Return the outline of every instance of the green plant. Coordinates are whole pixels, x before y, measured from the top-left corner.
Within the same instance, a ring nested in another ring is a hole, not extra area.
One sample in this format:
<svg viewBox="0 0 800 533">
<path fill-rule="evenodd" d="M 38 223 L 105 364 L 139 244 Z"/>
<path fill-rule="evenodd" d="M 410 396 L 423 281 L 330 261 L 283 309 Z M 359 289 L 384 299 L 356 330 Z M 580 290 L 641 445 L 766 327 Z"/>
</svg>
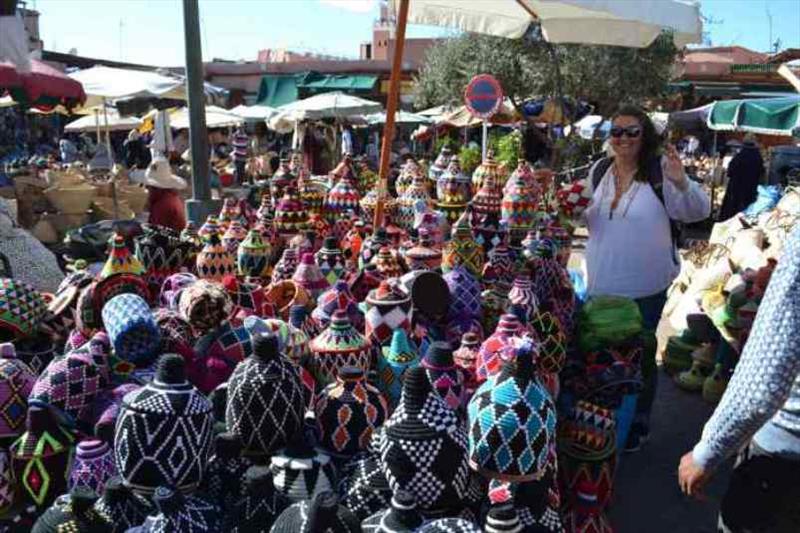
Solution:
<svg viewBox="0 0 800 533">
<path fill-rule="evenodd" d="M 458 144 L 456 140 L 449 136 L 449 134 L 440 137 L 435 141 L 434 146 L 434 159 L 440 153 L 442 148 L 446 146 L 453 151 L 457 151 Z"/>
<path fill-rule="evenodd" d="M 522 134 L 517 130 L 506 134 L 492 133 L 489 138 L 489 147 L 494 153 L 494 159 L 500 163 L 504 163 L 506 168 L 510 171 L 514 170 L 518 163 L 522 147 Z"/>
<path fill-rule="evenodd" d="M 473 147 L 463 146 L 459 153 L 459 162 L 464 173 L 470 175 L 481 162 L 481 149 L 477 147 Z"/>
</svg>

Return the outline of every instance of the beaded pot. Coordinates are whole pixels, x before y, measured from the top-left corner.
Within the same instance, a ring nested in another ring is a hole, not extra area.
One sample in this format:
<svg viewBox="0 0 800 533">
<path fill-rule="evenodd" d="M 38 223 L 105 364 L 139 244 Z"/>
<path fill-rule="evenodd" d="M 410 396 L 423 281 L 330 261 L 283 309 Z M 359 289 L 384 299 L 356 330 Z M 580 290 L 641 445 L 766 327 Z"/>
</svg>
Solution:
<svg viewBox="0 0 800 533">
<path fill-rule="evenodd" d="M 327 192 L 324 186 L 312 180 L 308 176 L 303 176 L 299 181 L 298 187 L 301 200 L 310 216 L 323 214 L 324 205 Z"/>
<path fill-rule="evenodd" d="M 148 304 L 140 296 L 133 294 L 121 294 L 114 297 L 105 304 L 102 311 L 103 322 L 116 356 L 133 364 L 144 367 L 152 363 L 159 354 L 159 349 L 161 342 L 161 333 Z"/>
<path fill-rule="evenodd" d="M 443 277 L 448 287 L 451 296 L 450 303 L 448 310 L 448 321 L 456 320 L 463 317 L 470 318 L 481 316 L 481 289 L 478 281 L 464 266 L 458 266 L 446 273 Z"/>
<path fill-rule="evenodd" d="M 228 382 L 228 399 L 226 411 L 226 423 L 229 431 L 243 442 L 246 453 L 256 455 L 269 455 L 278 449 L 283 448 L 302 427 L 304 407 L 303 392 L 298 372 L 295 366 L 279 352 L 278 338 L 274 334 L 256 336 L 253 355 L 238 364 Z"/>
<path fill-rule="evenodd" d="M 327 217 L 331 222 L 344 215 L 349 211 L 358 212 L 360 208 L 359 202 L 361 198 L 357 188 L 357 183 L 349 167 L 338 180 L 336 184 L 328 191 L 324 206 L 324 210 Z"/>
<path fill-rule="evenodd" d="M 223 531 L 235 533 L 267 532 L 277 517 L 290 503 L 275 489 L 269 468 L 261 466 L 254 466 L 246 471 L 244 478 L 244 496 L 236 502 L 227 514 L 224 522 Z"/>
<path fill-rule="evenodd" d="M 281 513 L 271 529 L 271 533 L 361 533 L 360 520 L 345 507 L 339 504 L 337 497 L 333 492 L 321 492 L 310 501 L 303 501 L 293 504 Z"/>
<path fill-rule="evenodd" d="M 390 246 L 390 242 L 385 228 L 379 227 L 372 234 L 363 240 L 358 257 L 359 268 L 363 268 L 372 262 L 382 247 Z"/>
<path fill-rule="evenodd" d="M 568 273 L 559 263 L 555 255 L 556 250 L 551 240 L 539 240 L 534 243 L 531 252 L 527 257 L 532 273 L 534 289 L 541 304 L 547 304 L 561 295 L 561 289 L 571 287 Z"/>
<path fill-rule="evenodd" d="M 283 197 L 287 188 L 295 183 L 296 179 L 290 169 L 288 159 L 282 158 L 278 168 L 270 179 L 270 193 L 272 208 L 276 207 L 278 203 Z"/>
<path fill-rule="evenodd" d="M 238 220 L 232 220 L 222 237 L 221 242 L 231 253 L 236 254 L 241 243 L 246 238 L 248 231 Z"/>
<path fill-rule="evenodd" d="M 314 256 L 310 253 L 304 253 L 292 279 L 297 285 L 305 290 L 309 295 L 311 302 L 315 303 L 320 295 L 329 288 L 330 284 L 315 261 Z"/>
<path fill-rule="evenodd" d="M 106 482 L 103 494 L 95 504 L 95 509 L 111 519 L 113 526 L 109 533 L 126 533 L 129 529 L 142 525 L 145 520 L 152 510 L 152 506 L 148 500 L 127 488 L 119 476 L 114 476 Z"/>
<path fill-rule="evenodd" d="M 180 241 L 188 247 L 188 252 L 184 266 L 191 268 L 195 263 L 197 254 L 202 247 L 202 241 L 198 233 L 198 229 L 195 223 L 187 220 L 187 224 L 180 234 Z"/>
<path fill-rule="evenodd" d="M 55 414 L 61 423 L 71 427 L 79 422 L 90 423 L 92 416 L 92 405 L 109 382 L 108 356 L 110 351 L 109 341 L 105 333 L 98 333 L 87 343 L 63 356 L 51 361 L 36 381 L 28 399 L 29 405 L 46 406 Z"/>
<path fill-rule="evenodd" d="M 392 407 L 396 406 L 400 399 L 404 377 L 408 370 L 419 365 L 419 357 L 416 349 L 409 340 L 406 331 L 402 329 L 398 329 L 393 332 L 391 344 L 382 348 L 382 357 L 378 358 L 377 364 L 378 378 L 378 386 L 387 398 Z"/>
<path fill-rule="evenodd" d="M 290 279 L 282 281 L 274 282 L 268 287 L 265 294 L 266 303 L 275 310 L 274 314 L 278 317 L 284 320 L 288 320 L 291 308 L 296 305 L 301 305 L 307 307 L 310 305 L 310 297 L 307 291 Z"/>
<path fill-rule="evenodd" d="M 317 301 L 318 303 L 311 316 L 320 328 L 323 329 L 329 325 L 331 317 L 335 311 L 341 310 L 345 311 L 350 319 L 351 323 L 357 330 L 361 330 L 364 325 L 364 317 L 358 307 L 358 303 L 352 294 L 346 281 L 340 279 L 329 289 L 320 296 Z"/>
<path fill-rule="evenodd" d="M 478 384 L 476 373 L 480 347 L 481 343 L 480 337 L 474 332 L 467 332 L 462 337 L 459 348 L 453 352 L 453 358 L 455 365 L 463 371 L 464 377 L 464 383 L 467 398 L 471 397 Z"/>
<path fill-rule="evenodd" d="M 451 346 L 445 342 L 434 342 L 429 345 L 421 364 L 425 371 L 435 393 L 454 411 L 459 411 L 464 407 L 466 398 L 465 393 L 464 373 L 455 365 Z"/>
<path fill-rule="evenodd" d="M 274 284 L 282 281 L 291 279 L 300 261 L 299 255 L 296 249 L 292 248 L 287 248 L 283 250 L 281 257 L 274 267 L 272 273 L 271 282 Z"/>
<path fill-rule="evenodd" d="M 363 369 L 347 366 L 340 369 L 336 382 L 328 385 L 318 396 L 314 405 L 314 410 L 320 446 L 332 455 L 340 457 L 348 457 L 367 449 L 373 431 L 383 423 L 387 416 L 388 408 L 386 401 L 378 389 L 367 383 Z"/>
<path fill-rule="evenodd" d="M 418 234 L 423 230 L 427 230 L 431 238 L 433 245 L 439 247 L 443 246 L 445 238 L 450 232 L 450 224 L 447 218 L 443 213 L 433 210 L 428 204 L 423 201 L 417 201 L 414 205 L 415 214 L 414 217 L 413 229 L 416 229 Z"/>
<path fill-rule="evenodd" d="M 442 258 L 442 254 L 441 250 L 435 247 L 428 229 L 424 228 L 418 231 L 419 237 L 418 242 L 413 246 L 404 251 L 404 258 L 409 270 L 435 270 L 441 266 Z"/>
<path fill-rule="evenodd" d="M 166 227 L 146 225 L 144 229 L 144 234 L 135 239 L 135 255 L 141 263 L 145 270 L 145 278 L 153 295 L 157 295 L 164 281 L 171 275 L 179 272 L 189 261 L 195 250 L 194 244 L 182 241 L 176 232 Z"/>
<path fill-rule="evenodd" d="M 233 253 L 226 247 L 222 243 L 218 234 L 211 234 L 202 250 L 197 256 L 196 267 L 199 277 L 214 281 L 221 281 L 225 275 L 236 273 L 236 259 Z"/>
<path fill-rule="evenodd" d="M 464 175 L 458 162 L 457 158 L 453 158 L 449 164 L 445 172 L 440 175 L 436 182 L 437 198 L 437 209 L 445 214 L 448 221 L 452 223 L 456 221 L 469 202 L 471 197 L 470 179 Z"/>
<path fill-rule="evenodd" d="M 209 237 L 214 234 L 220 235 L 223 231 L 220 226 L 217 217 L 213 215 L 209 215 L 206 220 L 200 228 L 197 233 L 199 237 L 203 243 L 208 242 Z"/>
<path fill-rule="evenodd" d="M 442 258 L 442 271 L 446 273 L 461 265 L 472 275 L 479 280 L 482 275 L 484 262 L 484 253 L 482 247 L 473 239 L 470 212 L 468 210 L 463 212 L 461 216 L 453 227 L 450 241 L 444 246 Z"/>
<path fill-rule="evenodd" d="M 380 456 L 383 469 L 392 491 L 405 490 L 417 495 L 420 508 L 428 511 L 461 506 L 467 494 L 470 474 L 467 458 L 467 437 L 455 413 L 432 390 L 424 369 L 418 367 L 410 370 L 405 377 L 400 404 L 386 423 L 380 439 Z"/>
<path fill-rule="evenodd" d="M 368 294 L 365 300 L 365 328 L 367 339 L 375 346 L 381 346 L 389 343 L 394 330 L 403 329 L 409 334 L 411 330 L 411 316 L 412 304 L 410 295 L 405 292 L 397 282 L 384 280 L 380 283 L 379 287 Z"/>
<path fill-rule="evenodd" d="M 337 281 L 345 275 L 345 258 L 337 239 L 332 237 L 326 237 L 320 250 L 316 252 L 315 257 L 316 262 L 324 276 L 330 285 L 334 285 Z"/>
<path fill-rule="evenodd" d="M 373 289 L 377 289 L 383 280 L 377 272 L 377 267 L 373 264 L 368 264 L 361 270 L 351 275 L 348 280 L 352 294 L 357 301 L 362 302 Z"/>
<path fill-rule="evenodd" d="M 21 339 L 32 335 L 47 312 L 47 307 L 42 296 L 34 287 L 23 282 L 9 278 L 0 278 L 0 340 L 10 340 Z"/>
<path fill-rule="evenodd" d="M 385 509 L 390 502 L 392 493 L 381 467 L 379 458 L 373 454 L 353 460 L 342 469 L 348 472 L 347 477 L 340 483 L 339 492 L 343 495 L 341 503 L 361 520 L 380 510 Z"/>
<path fill-rule="evenodd" d="M 80 487 L 90 490 L 96 494 L 102 494 L 106 483 L 111 477 L 116 475 L 116 468 L 112 449 L 106 442 L 96 439 L 87 439 L 78 443 L 75 455 L 75 461 L 71 469 L 68 486 L 70 490 Z"/>
<path fill-rule="evenodd" d="M 33 505 L 40 509 L 46 508 L 59 496 L 66 491 L 74 451 L 75 435 L 60 426 L 49 409 L 43 407 L 31 406 L 28 411 L 26 423 L 26 430 L 10 447 L 10 452 L 14 477 L 17 482 L 17 494 L 20 498 L 19 503 L 26 505 Z"/>
<path fill-rule="evenodd" d="M 158 512 L 148 519 L 143 529 L 148 533 L 169 533 L 173 532 L 190 533 L 221 533 L 222 511 L 214 504 L 202 498 L 195 496 L 187 496 L 176 490 L 167 486 L 159 486 L 153 494 L 153 502 Z"/>
<path fill-rule="evenodd" d="M 110 531 L 112 525 L 109 518 L 96 510 L 94 506 L 98 499 L 97 495 L 88 489 L 78 488 L 57 498 L 51 507 L 45 510 L 38 518 L 32 528 L 26 530 L 38 533 L 86 531 Z M 22 523 L 18 522 L 14 526 L 26 528 Z"/>
<path fill-rule="evenodd" d="M 511 351 L 513 351 L 512 340 L 521 334 L 521 325 L 517 316 L 512 314 L 502 315 L 494 333 L 483 342 L 479 351 L 479 356 L 476 374 L 479 381 L 483 382 L 500 371 L 503 361 L 511 358 Z"/>
<path fill-rule="evenodd" d="M 523 275 L 517 275 L 514 280 L 511 289 L 508 294 L 508 304 L 516 307 L 523 315 L 519 319 L 527 324 L 536 314 L 538 310 L 538 302 L 535 294 L 533 290 L 533 285 L 529 276 Z"/>
<path fill-rule="evenodd" d="M 285 189 L 284 194 L 275 207 L 274 218 L 273 224 L 278 234 L 285 236 L 296 234 L 305 230 L 308 222 L 308 214 L 299 196 L 297 189 L 292 185 Z"/>
<path fill-rule="evenodd" d="M 10 343 L 2 343 L 0 347 L 0 439 L 17 437 L 24 429 L 28 398 L 38 377 L 31 368 L 16 357 L 14 345 Z M 3 508 L 2 495 L 0 490 L 0 508 Z"/>
<path fill-rule="evenodd" d="M 401 490 L 393 494 L 389 508 L 385 508 L 366 518 L 362 523 L 362 528 L 365 533 L 409 533 L 417 531 L 424 524 L 424 519 L 417 509 L 416 497 L 411 493 Z"/>
<path fill-rule="evenodd" d="M 246 238 L 241 242 L 238 248 L 237 259 L 237 269 L 240 276 L 264 279 L 269 278 L 270 268 L 271 246 L 268 242 L 263 240 L 261 234 L 256 230 L 250 230 L 247 234 Z"/>
<path fill-rule="evenodd" d="M 410 158 L 401 168 L 395 183 L 395 190 L 398 196 L 402 195 L 411 184 L 415 175 L 422 173 L 422 170 L 417 162 Z"/>
<path fill-rule="evenodd" d="M 218 216 L 218 221 L 221 228 L 228 229 L 234 221 L 238 222 L 241 224 L 245 223 L 245 219 L 242 213 L 238 200 L 235 198 L 228 198 L 224 199 L 222 208 Z"/>
<path fill-rule="evenodd" d="M 311 499 L 319 493 L 333 490 L 336 482 L 336 471 L 330 457 L 323 453 L 312 448 L 306 443 L 305 439 L 298 436 L 286 448 L 275 453 L 272 457 L 270 463 L 275 489 L 292 502 L 297 502 Z"/>
<path fill-rule="evenodd" d="M 515 354 L 516 365 L 504 365 L 502 371 L 478 388 L 468 405 L 470 465 L 485 476 L 510 481 L 530 481 L 541 477 L 547 464 L 549 450 L 555 438 L 556 412 L 553 400 L 537 378 L 531 343 L 521 343 Z"/>
<path fill-rule="evenodd" d="M 178 305 L 179 313 L 192 327 L 199 334 L 203 334 L 218 327 L 221 323 L 229 317 L 233 308 L 233 304 L 231 298 L 221 285 L 207 280 L 198 280 L 180 291 Z"/>
<path fill-rule="evenodd" d="M 337 310 L 333 315 L 329 326 L 310 342 L 309 347 L 314 358 L 314 362 L 318 375 L 318 381 L 326 384 L 336 380 L 340 370 L 347 366 L 359 368 L 365 372 L 370 368 L 372 350 L 369 343 L 352 325 L 345 311 Z"/>
<path fill-rule="evenodd" d="M 212 407 L 209 401 L 192 386 L 186 379 L 183 359 L 174 353 L 160 357 L 154 380 L 138 390 L 128 393 L 123 399 L 115 430 L 114 447 L 116 465 L 127 486 L 142 494 L 152 494 L 160 485 L 171 485 L 182 491 L 191 492 L 197 488 L 203 477 L 211 449 L 213 424 Z"/>
<path fill-rule="evenodd" d="M 443 146 L 440 152 L 432 165 L 428 168 L 428 178 L 432 181 L 437 182 L 440 177 L 445 171 L 450 163 L 454 159 L 454 155 L 449 147 Z"/>
<path fill-rule="evenodd" d="M 242 457 L 242 443 L 236 436 L 228 432 L 215 434 L 213 455 L 210 459 L 200 490 L 205 495 L 211 500 L 220 504 L 223 510 L 229 510 L 239 499 L 244 493 L 242 482 L 246 471 L 253 465 L 253 461 L 248 457 Z"/>
<path fill-rule="evenodd" d="M 566 353 L 567 339 L 562 330 L 561 324 L 557 318 L 550 313 L 546 312 L 535 313 L 531 321 L 531 326 L 538 340 L 538 347 L 539 355 L 537 367 L 540 372 L 551 374 L 558 374 L 562 369 L 566 360 Z"/>
<path fill-rule="evenodd" d="M 604 512 L 612 498 L 616 465 L 617 452 L 615 419 L 612 411 L 584 401 L 579 401 L 573 410 L 559 426 L 558 444 L 559 448 L 559 477 L 564 503 L 562 514 L 566 527 L 570 527 L 574 531 L 599 531 L 604 533 L 613 531 Z"/>
<path fill-rule="evenodd" d="M 496 288 L 500 290 L 508 291 L 513 283 L 515 268 L 513 255 L 511 250 L 505 242 L 499 242 L 488 254 L 488 259 L 484 267 L 482 280 L 484 289 Z"/>
<path fill-rule="evenodd" d="M 523 160 L 511 176 L 505 188 L 501 208 L 502 220 L 510 231 L 527 231 L 533 227 L 536 211 L 539 201 L 537 190 L 531 186 L 528 176 L 531 172 L 527 164 Z"/>
<path fill-rule="evenodd" d="M 423 176 L 419 173 L 413 175 L 412 181 L 402 194 L 398 197 L 393 222 L 405 230 L 411 230 L 414 226 L 417 202 L 422 202 L 424 207 L 432 208 L 434 203 L 430 197 L 427 185 Z"/>
<path fill-rule="evenodd" d="M 502 177 L 499 168 L 498 164 L 493 157 L 493 153 L 489 151 L 486 157 L 481 164 L 477 166 L 473 173 L 471 182 L 472 192 L 477 198 L 478 191 L 488 186 L 488 190 L 496 190 L 500 195 L 497 199 L 497 210 L 499 213 L 500 205 L 500 198 L 502 194 L 500 190 Z"/>
<path fill-rule="evenodd" d="M 402 276 L 403 272 L 402 268 L 396 257 L 390 248 L 386 246 L 382 246 L 371 262 L 375 265 L 380 276 L 385 279 L 394 278 Z"/>
<path fill-rule="evenodd" d="M 505 241 L 507 234 L 505 227 L 501 221 L 499 213 L 489 213 L 480 215 L 476 214 L 473 218 L 473 224 L 475 239 L 477 243 L 481 245 L 487 257 L 489 257 L 496 247 L 501 246 Z"/>
</svg>

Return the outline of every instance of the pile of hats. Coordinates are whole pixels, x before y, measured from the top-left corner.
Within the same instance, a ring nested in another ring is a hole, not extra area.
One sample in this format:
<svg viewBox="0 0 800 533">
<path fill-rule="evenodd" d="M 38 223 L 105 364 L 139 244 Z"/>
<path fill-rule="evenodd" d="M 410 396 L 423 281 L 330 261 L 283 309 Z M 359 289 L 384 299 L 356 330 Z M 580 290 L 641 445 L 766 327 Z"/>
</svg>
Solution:
<svg viewBox="0 0 800 533">
<path fill-rule="evenodd" d="M 455 163 L 440 157 L 443 183 L 436 189 L 412 160 L 403 170 L 407 184 L 384 226 L 373 231 L 359 219 L 361 193 L 372 181 L 359 179 L 349 159 L 333 173 L 328 192 L 295 176 L 287 163 L 275 174 L 257 210 L 230 200 L 198 229 L 191 225 L 179 236 L 154 226 L 135 241 L 115 234 L 98 275 L 81 269 L 67 277 L 56 295 L 43 295 L 11 279 L 0 280 L 0 331 L 8 344 L 0 346 L 0 437 L 8 439 L 0 459 L 0 505 L 10 510 L 3 524 L 46 532 L 68 523 L 95 523 L 114 531 L 421 531 L 561 531 L 563 512 L 558 473 L 555 402 L 574 322 L 575 301 L 560 248 L 569 245 L 543 197 L 546 187 L 523 162 L 506 188 L 489 162 L 480 172 L 475 211 L 469 206 L 472 184 Z"/>
</svg>

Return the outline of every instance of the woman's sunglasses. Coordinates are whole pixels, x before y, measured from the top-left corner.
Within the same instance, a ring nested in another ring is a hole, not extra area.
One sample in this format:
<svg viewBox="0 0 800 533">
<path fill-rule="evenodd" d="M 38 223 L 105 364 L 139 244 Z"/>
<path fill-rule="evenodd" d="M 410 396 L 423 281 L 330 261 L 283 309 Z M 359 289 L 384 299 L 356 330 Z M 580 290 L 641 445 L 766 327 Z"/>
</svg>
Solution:
<svg viewBox="0 0 800 533">
<path fill-rule="evenodd" d="M 610 136 L 614 138 L 620 138 L 624 135 L 630 138 L 638 138 L 641 133 L 641 128 L 638 126 L 631 126 L 625 127 L 615 126 L 610 129 Z"/>
</svg>

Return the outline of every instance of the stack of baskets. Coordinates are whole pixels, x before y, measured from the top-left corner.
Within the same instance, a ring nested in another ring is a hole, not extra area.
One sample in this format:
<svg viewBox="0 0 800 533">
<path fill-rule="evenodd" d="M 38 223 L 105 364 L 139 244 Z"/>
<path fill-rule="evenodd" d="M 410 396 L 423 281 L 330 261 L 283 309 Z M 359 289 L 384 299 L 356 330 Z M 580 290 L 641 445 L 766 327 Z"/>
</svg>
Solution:
<svg viewBox="0 0 800 533">
<path fill-rule="evenodd" d="M 86 224 L 88 220 L 88 211 L 94 198 L 97 194 L 97 188 L 90 184 L 84 175 L 74 168 L 66 171 L 49 170 L 44 174 L 49 186 L 44 192 L 45 196 L 58 213 L 49 218 L 59 235 L 63 235 L 69 230 Z"/>
</svg>

